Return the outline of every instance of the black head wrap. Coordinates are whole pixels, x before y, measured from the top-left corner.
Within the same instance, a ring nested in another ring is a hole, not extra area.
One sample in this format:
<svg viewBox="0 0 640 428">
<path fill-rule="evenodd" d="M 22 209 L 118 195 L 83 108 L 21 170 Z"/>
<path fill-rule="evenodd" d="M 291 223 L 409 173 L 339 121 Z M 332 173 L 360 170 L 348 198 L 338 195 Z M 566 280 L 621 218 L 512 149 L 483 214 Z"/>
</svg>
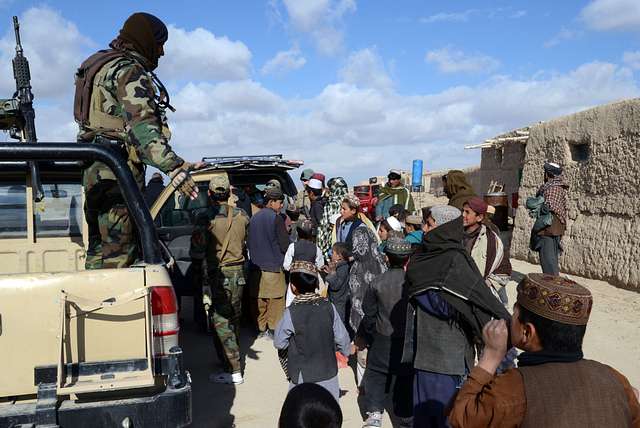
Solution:
<svg viewBox="0 0 640 428">
<path fill-rule="evenodd" d="M 155 69 L 158 64 L 158 60 L 160 56 L 160 48 L 168 40 L 168 30 L 164 23 L 158 18 L 151 14 L 139 12 L 131 15 L 125 22 L 117 38 L 110 44 L 114 48 L 130 47 L 147 59 L 150 70 Z"/>
<path fill-rule="evenodd" d="M 545 172 L 552 177 L 556 177 L 562 174 L 562 168 L 559 164 L 551 162 L 545 162 L 544 166 L 543 167 Z"/>
</svg>

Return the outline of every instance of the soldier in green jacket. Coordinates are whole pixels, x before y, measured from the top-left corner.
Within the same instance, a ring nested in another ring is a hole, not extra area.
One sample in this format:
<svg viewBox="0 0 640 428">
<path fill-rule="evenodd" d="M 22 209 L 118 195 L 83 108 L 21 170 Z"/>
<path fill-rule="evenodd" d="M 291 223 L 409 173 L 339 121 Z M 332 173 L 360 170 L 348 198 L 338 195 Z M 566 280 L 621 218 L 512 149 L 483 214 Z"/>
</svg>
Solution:
<svg viewBox="0 0 640 428">
<path fill-rule="evenodd" d="M 210 206 L 196 217 L 196 225 L 192 234 L 190 252 L 193 263 L 194 277 L 199 278 L 204 277 L 201 273 L 204 259 L 206 267 L 206 283 L 203 288 L 211 294 L 202 299 L 206 304 L 211 304 L 210 312 L 216 333 L 222 346 L 224 362 L 227 370 L 220 374 L 215 374 L 210 377 L 213 382 L 239 384 L 243 382 L 241 370 L 239 343 L 239 326 L 242 298 L 245 282 L 243 267 L 245 259 L 246 236 L 249 218 L 243 210 L 229 205 L 230 185 L 226 174 L 218 174 L 210 180 L 209 188 Z"/>
<path fill-rule="evenodd" d="M 111 49 L 99 51 L 84 61 L 76 74 L 76 92 L 74 102 L 74 115 L 79 127 L 78 141 L 107 145 L 118 150 L 127 158 L 127 162 L 141 190 L 144 186 L 146 164 L 155 167 L 172 177 L 171 184 L 184 194 L 192 198 L 197 197 L 198 190 L 188 171 L 201 165 L 187 163 L 173 151 L 169 144 L 170 134 L 165 114 L 167 108 L 172 109 L 167 92 L 153 71 L 157 66 L 159 58 L 164 54 L 163 46 L 168 37 L 167 27 L 157 17 L 144 13 L 135 13 L 126 20 L 119 34 L 110 44 Z M 112 268 L 122 268 L 130 265 L 138 258 L 138 249 L 135 227 L 128 213 L 113 172 L 102 162 L 94 162 L 85 169 L 83 179 L 85 194 L 85 215 L 89 228 L 89 242 L 85 267 L 89 269 Z"/>
</svg>

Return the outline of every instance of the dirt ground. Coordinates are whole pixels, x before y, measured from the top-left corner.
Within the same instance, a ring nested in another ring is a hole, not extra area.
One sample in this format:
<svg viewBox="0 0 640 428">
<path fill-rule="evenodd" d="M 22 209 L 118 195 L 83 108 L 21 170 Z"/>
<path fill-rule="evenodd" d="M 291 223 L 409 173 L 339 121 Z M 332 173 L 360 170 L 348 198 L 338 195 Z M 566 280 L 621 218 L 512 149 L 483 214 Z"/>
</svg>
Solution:
<svg viewBox="0 0 640 428">
<path fill-rule="evenodd" d="M 264 339 L 256 340 L 248 330 L 243 331 L 241 345 L 243 353 L 246 357 L 245 383 L 237 386 L 212 384 L 208 380 L 209 374 L 217 370 L 218 365 L 211 337 L 197 331 L 190 317 L 186 316 L 182 328 L 182 342 L 185 354 L 185 366 L 191 373 L 193 384 L 193 427 L 227 428 L 234 426 L 241 428 L 257 428 L 276 427 L 281 406 L 286 396 L 288 387 L 271 341 Z M 601 281 L 571 277 L 590 289 L 594 297 L 594 305 L 585 339 L 584 348 L 585 357 L 603 362 L 617 369 L 627 376 L 633 385 L 640 386 L 640 365 L 638 359 L 640 355 L 640 293 L 619 289 Z M 352 369 L 341 369 L 339 375 L 341 388 L 344 392 L 340 402 L 344 416 L 344 428 L 361 427 L 362 421 L 358 408 L 358 394 Z M 540 271 L 539 267 L 525 262 L 513 261 L 514 279 L 518 279 L 524 274 Z M 511 303 L 515 298 L 515 281 L 509 285 L 509 296 Z M 185 300 L 183 308 L 186 314 L 190 314 L 190 302 Z M 387 417 L 384 426 L 392 427 Z"/>
</svg>

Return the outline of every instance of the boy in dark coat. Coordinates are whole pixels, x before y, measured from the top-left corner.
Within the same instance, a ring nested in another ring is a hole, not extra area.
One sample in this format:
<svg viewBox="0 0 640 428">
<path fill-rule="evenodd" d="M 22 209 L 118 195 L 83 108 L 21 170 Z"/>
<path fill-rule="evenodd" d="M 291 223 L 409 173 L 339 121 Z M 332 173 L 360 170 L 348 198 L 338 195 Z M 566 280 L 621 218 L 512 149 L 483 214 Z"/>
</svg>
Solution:
<svg viewBox="0 0 640 428">
<path fill-rule="evenodd" d="M 328 274 L 325 279 L 328 286 L 328 297 L 330 301 L 335 307 L 343 323 L 348 326 L 349 314 L 348 316 L 350 291 L 349 284 L 349 273 L 350 269 L 349 260 L 350 254 L 346 243 L 335 243 L 332 248 L 332 254 L 330 263 L 325 270 Z"/>
<path fill-rule="evenodd" d="M 364 316 L 358 333 L 369 345 L 366 368 L 363 379 L 365 394 L 365 412 L 369 415 L 363 427 L 382 427 L 382 414 L 387 400 L 391 398 L 393 411 L 399 420 L 400 426 L 411 426 L 412 406 L 412 365 L 401 363 L 405 327 L 404 329 L 407 303 L 403 290 L 405 281 L 405 266 L 413 251 L 410 243 L 399 237 L 392 237 L 387 242 L 385 250 L 389 263 L 389 269 L 373 281 L 366 294 L 363 303 Z"/>
</svg>

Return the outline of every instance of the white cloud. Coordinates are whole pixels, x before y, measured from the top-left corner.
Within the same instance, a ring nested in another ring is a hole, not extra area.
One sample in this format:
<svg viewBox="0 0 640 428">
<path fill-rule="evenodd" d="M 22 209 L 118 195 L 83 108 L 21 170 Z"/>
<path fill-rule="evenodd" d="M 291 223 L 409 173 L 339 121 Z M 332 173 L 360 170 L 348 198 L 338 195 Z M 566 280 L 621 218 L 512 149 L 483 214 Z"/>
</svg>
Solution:
<svg viewBox="0 0 640 428">
<path fill-rule="evenodd" d="M 353 53 L 349 56 L 345 65 L 340 71 L 339 75 L 344 82 L 364 87 L 376 88 L 382 90 L 392 89 L 393 83 L 380 56 L 375 48 L 368 48 Z"/>
<path fill-rule="evenodd" d="M 290 21 L 295 30 L 309 34 L 314 41 L 319 52 L 326 55 L 333 55 L 340 51 L 343 47 L 344 32 L 343 31 L 343 19 L 346 14 L 355 12 L 356 8 L 356 4 L 355 0 L 282 0 Z M 272 8 L 277 7 L 272 4 Z M 277 16 L 277 12 L 273 15 Z"/>
<path fill-rule="evenodd" d="M 479 12 L 475 9 L 469 9 L 462 12 L 440 12 L 430 16 L 421 18 L 419 22 L 427 24 L 443 22 L 468 22 L 472 14 Z"/>
<path fill-rule="evenodd" d="M 36 101 L 43 98 L 62 97 L 72 92 L 74 87 L 74 74 L 77 68 L 84 59 L 88 48 L 93 45 L 91 41 L 80 33 L 75 24 L 65 19 L 56 11 L 47 7 L 35 7 L 27 10 L 20 18 L 20 30 L 24 54 L 29 62 L 32 81 L 32 88 Z M 15 89 L 11 61 L 15 54 L 15 40 L 12 25 L 0 41 L 0 93 L 7 97 L 11 95 Z"/>
<path fill-rule="evenodd" d="M 640 70 L 640 51 L 628 51 L 623 53 L 623 62 L 633 69 L 636 70 Z"/>
<path fill-rule="evenodd" d="M 164 48 L 166 54 L 160 59 L 158 75 L 162 78 L 185 81 L 192 80 L 226 80 L 243 79 L 249 76 L 252 55 L 248 47 L 240 41 L 233 41 L 224 36 L 217 36 L 205 29 L 199 28 L 189 31 L 169 25 L 169 38 Z"/>
<path fill-rule="evenodd" d="M 581 11 L 580 16 L 589 28 L 596 30 L 605 31 L 609 30 L 636 31 L 640 30 L 640 1 L 636 0 L 594 0 Z"/>
<path fill-rule="evenodd" d="M 499 67 L 499 61 L 489 56 L 480 54 L 465 54 L 464 52 L 448 47 L 430 51 L 426 55 L 425 61 L 436 64 L 440 72 L 447 73 L 470 72 L 480 72 L 487 73 L 493 71 Z"/>
<path fill-rule="evenodd" d="M 640 89 L 630 68 L 602 62 L 587 63 L 567 73 L 541 74 L 529 77 L 496 76 L 473 86 L 457 86 L 439 92 L 409 95 L 398 93 L 387 70 L 388 66 L 374 47 L 355 52 L 348 57 L 336 80 L 310 96 L 286 98 L 248 78 L 237 78 L 248 72 L 248 62 L 229 73 L 229 80 L 216 82 L 217 77 L 206 75 L 208 81 L 198 81 L 194 75 L 188 75 L 192 83 L 179 82 L 180 75 L 171 75 L 175 80 L 172 101 L 178 112 L 168 114 L 173 134 L 171 144 L 178 153 L 193 161 L 205 155 L 230 155 L 272 152 L 303 159 L 307 164 L 330 175 L 343 175 L 352 183 L 395 167 L 408 168 L 412 159 L 425 159 L 427 168 L 432 170 L 450 167 L 462 167 L 479 162 L 479 152 L 463 150 L 464 145 L 476 143 L 505 131 L 611 101 L 640 95 Z M 74 141 L 76 129 L 71 112 L 72 75 L 74 69 L 84 57 L 87 40 L 69 23 L 53 12 L 40 26 L 55 35 L 48 23 L 58 26 L 66 36 L 60 42 L 71 65 L 53 60 L 45 75 L 36 76 L 35 60 L 43 48 L 36 44 L 27 50 L 34 75 L 38 134 L 41 140 Z M 43 97 L 40 89 L 47 76 L 59 88 L 48 98 Z M 631 51 L 624 57 L 629 66 L 636 64 L 637 53 Z M 27 35 L 27 13 L 24 23 L 25 44 L 42 39 Z M 1 67 L 9 67 L 11 57 L 3 53 Z M 12 81 L 3 78 L 0 85 L 12 90 Z"/>
<path fill-rule="evenodd" d="M 577 38 L 582 36 L 582 32 L 569 29 L 563 27 L 558 33 L 544 43 L 543 46 L 546 48 L 550 48 L 556 46 L 565 41 L 573 40 Z"/>
<path fill-rule="evenodd" d="M 290 71 L 299 69 L 306 64 L 306 59 L 302 56 L 299 47 L 295 46 L 286 51 L 280 51 L 272 58 L 265 63 L 261 70 L 261 73 L 266 75 L 275 74 L 284 74 Z"/>
<path fill-rule="evenodd" d="M 505 131 L 615 100 L 639 95 L 640 91 L 629 69 L 612 64 L 595 62 L 582 65 L 569 73 L 542 75 L 526 79 L 517 79 L 506 76 L 495 77 L 476 86 L 459 86 L 435 94 L 401 95 L 392 88 L 366 86 L 342 72 L 340 81 L 327 85 L 318 95 L 302 99 L 283 98 L 252 81 L 241 81 L 227 87 L 216 85 L 191 85 L 174 97 L 178 113 L 170 118 L 174 132 L 173 143 L 179 152 L 195 160 L 203 155 L 245 154 L 269 151 L 282 153 L 292 158 L 302 158 L 309 165 L 330 175 L 343 175 L 352 182 L 394 167 L 408 167 L 413 158 L 428 159 L 427 169 L 467 166 L 479 162 L 478 152 L 463 150 L 464 145 L 476 143 Z"/>
<path fill-rule="evenodd" d="M 484 17 L 488 19 L 518 19 L 527 15 L 527 10 L 513 10 L 511 7 L 501 8 L 483 9 L 469 9 L 459 12 L 441 12 L 425 17 L 419 19 L 419 22 L 426 24 L 441 23 L 465 23 L 476 17 Z"/>
</svg>

